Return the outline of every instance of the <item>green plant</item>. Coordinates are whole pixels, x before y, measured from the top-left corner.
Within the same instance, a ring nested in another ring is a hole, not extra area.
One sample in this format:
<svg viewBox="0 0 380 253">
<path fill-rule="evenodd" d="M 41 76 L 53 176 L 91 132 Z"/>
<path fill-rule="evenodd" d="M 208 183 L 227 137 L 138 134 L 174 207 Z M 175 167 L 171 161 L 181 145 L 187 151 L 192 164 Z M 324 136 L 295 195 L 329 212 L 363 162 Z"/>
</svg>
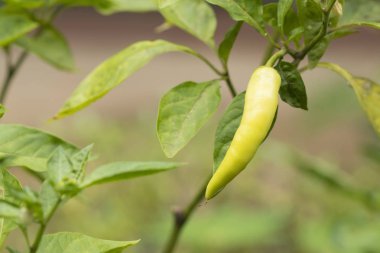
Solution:
<svg viewBox="0 0 380 253">
<path fill-rule="evenodd" d="M 33 53 L 51 65 L 63 70 L 71 70 L 75 68 L 68 44 L 61 33 L 53 25 L 54 18 L 63 10 L 70 7 L 83 6 L 93 7 L 103 14 L 125 11 L 158 11 L 164 18 L 166 23 L 161 28 L 175 26 L 199 39 L 215 53 L 221 63 L 217 66 L 193 48 L 163 40 L 137 42 L 103 62 L 82 81 L 54 118 L 58 119 L 77 112 L 103 96 L 157 56 L 171 52 L 183 52 L 204 62 L 216 75 L 215 79 L 202 82 L 187 81 L 178 85 L 165 94 L 160 102 L 157 123 L 158 138 L 166 156 L 172 158 L 196 135 L 217 109 L 221 99 L 220 90 L 223 81 L 234 98 L 221 119 L 215 135 L 214 168 L 222 161 L 240 124 L 244 109 L 244 96 L 235 90 L 228 64 L 230 54 L 243 24 L 250 26 L 269 42 L 263 57 L 262 65 L 269 61 L 281 76 L 280 98 L 292 107 L 308 110 L 308 103 L 306 90 L 301 73 L 319 67 L 333 70 L 349 82 L 376 131 L 380 133 L 379 84 L 365 78 L 357 77 L 335 64 L 320 61 L 332 41 L 351 34 L 363 26 L 379 29 L 380 4 L 375 0 L 280 0 L 269 4 L 259 0 L 141 0 L 137 1 L 107 0 L 48 0 L 3 0 L 0 13 L 0 45 L 5 53 L 6 73 L 0 95 L 0 103 L 4 104 L 11 83 L 29 53 Z M 84 177 L 84 167 L 89 157 L 91 147 L 80 149 L 44 132 L 22 126 L 10 125 L 0 125 L 0 151 L 1 155 L 3 199 L 0 203 L 0 215 L 3 219 L 2 242 L 7 233 L 16 228 L 20 228 L 25 237 L 29 252 L 73 252 L 82 247 L 91 247 L 88 252 L 120 252 L 126 247 L 137 242 L 115 242 L 99 240 L 78 234 L 64 233 L 44 235 L 45 228 L 58 206 L 64 201 L 75 196 L 85 188 L 99 183 L 145 175 L 174 168 L 178 164 L 170 163 L 119 163 L 103 166 L 88 177 Z M 202 200 L 207 184 L 204 184 L 186 208 L 174 212 L 174 226 L 164 252 L 173 252 L 184 225 Z M 377 204 L 366 193 L 361 193 L 320 172 L 308 163 L 295 160 L 291 163 L 342 192 L 372 206 Z M 221 43 L 216 43 L 214 38 L 217 21 L 214 11 L 210 4 L 223 8 L 236 23 L 226 34 Z M 5 169 L 14 166 L 26 168 L 26 172 L 41 180 L 41 190 L 35 191 L 21 187 L 16 178 Z M 32 221 L 37 224 L 38 229 L 33 241 L 29 240 L 28 227 Z M 21 53 L 14 58 L 14 47 L 21 47 Z M 307 57 L 307 64 L 299 66 Z M 83 244 L 68 245 L 72 241 Z M 9 252 L 18 252 L 10 248 Z"/>
</svg>

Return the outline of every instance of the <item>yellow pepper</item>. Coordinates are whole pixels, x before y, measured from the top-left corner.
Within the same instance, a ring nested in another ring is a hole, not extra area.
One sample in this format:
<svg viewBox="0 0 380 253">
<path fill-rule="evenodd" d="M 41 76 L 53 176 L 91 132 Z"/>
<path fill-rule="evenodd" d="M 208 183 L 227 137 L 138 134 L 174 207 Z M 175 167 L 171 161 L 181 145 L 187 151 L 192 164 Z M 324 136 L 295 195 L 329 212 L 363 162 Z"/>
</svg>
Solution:
<svg viewBox="0 0 380 253">
<path fill-rule="evenodd" d="M 278 102 L 278 94 L 281 83 L 281 77 L 273 67 L 262 66 L 254 71 L 248 84 L 245 96 L 245 100 L 244 109 L 241 122 L 236 132 L 223 160 L 208 184 L 206 191 L 205 198 L 208 200 L 212 198 L 217 194 L 235 177 L 243 170 L 252 159 L 261 143 L 264 141 L 270 129 L 277 110 Z"/>
</svg>

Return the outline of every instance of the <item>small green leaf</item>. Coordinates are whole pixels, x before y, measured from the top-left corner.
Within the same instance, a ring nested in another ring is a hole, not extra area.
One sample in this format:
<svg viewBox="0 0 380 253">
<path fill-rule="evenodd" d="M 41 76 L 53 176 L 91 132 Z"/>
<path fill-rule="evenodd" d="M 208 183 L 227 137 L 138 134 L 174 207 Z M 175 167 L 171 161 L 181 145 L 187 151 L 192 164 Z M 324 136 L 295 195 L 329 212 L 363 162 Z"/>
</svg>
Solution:
<svg viewBox="0 0 380 253">
<path fill-rule="evenodd" d="M 19 182 L 16 177 L 15 177 L 6 170 L 2 168 L 0 175 L 0 187 L 2 194 L 1 198 L 14 203 L 20 203 L 17 198 L 18 193 L 23 191 L 23 190 Z M 7 218 L 0 218 L 0 249 L 3 244 L 9 233 L 18 227 L 14 220 Z"/>
<path fill-rule="evenodd" d="M 284 35 L 287 37 L 289 42 L 294 42 L 297 47 L 299 47 L 300 43 L 300 41 L 304 32 L 304 27 L 300 22 L 299 18 L 297 14 L 293 9 L 289 9 L 289 10 L 285 18 L 285 20 L 283 28 Z"/>
<path fill-rule="evenodd" d="M 23 189 L 20 183 L 16 177 L 11 174 L 8 170 L 4 169 L 2 169 L 0 175 L 0 182 L 2 186 L 4 192 L 3 193 L 3 198 L 8 201 L 13 202 L 11 203 L 21 204 L 21 202 L 19 198 L 20 196 L 22 192 L 23 194 Z"/>
<path fill-rule="evenodd" d="M 277 25 L 278 25 L 277 17 L 277 13 L 278 5 L 277 3 L 267 3 L 269 4 L 265 4 L 263 8 L 263 18 L 266 24 L 267 24 L 272 27 L 276 32 L 278 29 Z"/>
<path fill-rule="evenodd" d="M 163 96 L 160 102 L 157 124 L 157 133 L 162 148 L 166 156 L 170 158 L 174 156 L 178 152 L 197 134 L 200 129 L 208 120 L 217 109 L 220 101 L 220 82 L 215 80 L 201 83 L 189 82 L 191 81 L 185 82 L 175 87 Z"/>
<path fill-rule="evenodd" d="M 282 61 L 274 67 L 278 70 L 281 77 L 281 81 L 280 94 L 282 100 L 292 106 L 296 108 L 300 108 L 306 110 L 307 110 L 307 96 L 305 86 L 301 76 L 295 65 L 288 62 Z"/>
<path fill-rule="evenodd" d="M 75 68 L 73 56 L 66 40 L 62 34 L 53 27 L 45 27 L 41 33 L 37 37 L 33 38 L 25 36 L 17 40 L 16 43 L 21 47 L 35 54 L 43 60 L 55 67 L 59 69 L 66 70 L 72 70 Z"/>
<path fill-rule="evenodd" d="M 94 238 L 89 236 L 78 233 L 66 232 L 60 232 L 62 233 L 50 234 L 44 235 L 42 239 L 41 243 L 36 253 L 103 253 L 121 253 L 126 248 L 133 245 L 137 244 L 140 240 L 132 241 L 113 241 Z"/>
<path fill-rule="evenodd" d="M 227 64 L 229 57 L 231 51 L 243 23 L 240 21 L 239 21 L 226 33 L 224 38 L 222 42 L 220 44 L 218 50 L 218 54 L 219 58 L 223 61 L 224 64 Z"/>
<path fill-rule="evenodd" d="M 177 168 L 180 164 L 179 163 L 165 162 L 117 162 L 109 164 L 103 165 L 99 167 L 85 179 L 81 187 L 84 188 L 94 185 L 99 184 L 110 182 L 135 178 L 149 175 L 170 170 Z"/>
<path fill-rule="evenodd" d="M 119 12 L 143 12 L 156 11 L 157 9 L 157 4 L 155 0 L 137 0 L 139 1 L 133 0 L 109 0 L 110 4 L 98 7 L 97 10 L 101 13 L 105 15 L 108 15 Z"/>
<path fill-rule="evenodd" d="M 223 159 L 229 147 L 237 129 L 239 127 L 244 108 L 245 91 L 234 98 L 226 110 L 218 125 L 215 136 L 214 147 L 214 155 L 213 153 L 214 161 L 214 172 L 216 171 Z"/>
<path fill-rule="evenodd" d="M 179 51 L 191 54 L 196 54 L 194 51 L 187 47 L 162 40 L 157 40 L 155 41 L 144 41 L 138 42 L 132 45 L 103 62 L 83 80 L 55 117 L 56 119 L 64 117 L 73 113 L 85 107 L 103 96 L 117 86 L 134 73 L 143 67 L 155 57 L 168 52 Z"/>
<path fill-rule="evenodd" d="M 329 40 L 327 38 L 323 38 L 319 43 L 314 46 L 312 50 L 308 53 L 308 67 L 311 69 L 315 68 L 327 49 L 329 44 Z"/>
<path fill-rule="evenodd" d="M 10 43 L 33 30 L 38 26 L 38 23 L 31 20 L 28 16 L 19 14 L 8 14 L 0 11 L 0 46 L 6 45 Z"/>
<path fill-rule="evenodd" d="M 54 186 L 57 191 L 63 194 L 70 194 L 75 195 L 79 190 L 78 186 L 80 182 L 78 179 L 78 174 L 80 173 L 74 165 L 69 156 L 62 148 L 58 148 L 51 158 L 49 159 L 48 164 L 47 177 Z"/>
<path fill-rule="evenodd" d="M 317 3 L 316 1 L 312 0 L 297 0 L 297 6 L 299 14 L 300 22 L 303 26 L 304 30 L 304 37 L 305 43 L 307 46 L 309 42 L 313 40 L 313 39 L 319 32 L 322 28 L 323 20 L 323 11 L 321 5 L 321 3 Z"/>
<path fill-rule="evenodd" d="M 0 117 L 1 119 L 4 115 L 6 111 L 6 109 L 1 103 L 0 106 Z"/>
<path fill-rule="evenodd" d="M 217 21 L 213 9 L 203 0 L 158 0 L 159 6 L 159 11 L 165 18 L 168 22 L 180 28 L 196 37 L 211 47 L 214 47 L 214 35 L 216 28 Z"/>
<path fill-rule="evenodd" d="M 20 125 L 0 124 L 0 164 L 2 168 L 13 166 L 23 166 L 35 171 L 45 171 L 47 167 L 47 161 L 58 147 L 63 148 L 67 153 L 72 154 L 76 153 L 79 150 L 74 146 L 52 135 L 39 130 Z"/>
<path fill-rule="evenodd" d="M 73 164 L 73 168 L 75 172 L 76 170 L 76 179 L 80 182 L 82 181 L 85 173 L 85 168 L 90 157 L 91 152 L 93 148 L 93 145 L 91 144 L 82 149 L 72 156 L 70 159 Z"/>
<path fill-rule="evenodd" d="M 280 31 L 284 32 L 284 26 L 285 18 L 287 15 L 287 14 L 291 8 L 293 3 L 293 0 L 279 0 L 278 4 L 277 13 L 277 18 L 278 26 L 280 29 Z"/>
<path fill-rule="evenodd" d="M 254 28 L 262 35 L 267 36 L 264 25 L 263 14 L 263 5 L 261 0 L 227 0 L 229 1 L 221 0 L 205 0 L 208 2 L 219 6 L 225 9 L 235 21 L 243 21 L 248 24 Z"/>
<path fill-rule="evenodd" d="M 308 54 L 308 68 L 311 69 L 315 68 L 326 51 L 331 41 L 344 37 L 351 34 L 355 32 L 355 30 L 351 28 L 344 28 L 340 29 L 339 29 L 332 31 L 328 34 L 318 43 L 312 48 Z"/>
<path fill-rule="evenodd" d="M 16 206 L 9 202 L 4 200 L 5 199 L 0 199 L 0 217 L 5 218 L 9 218 L 18 220 L 19 218 L 20 220 L 23 214 L 22 209 L 21 211 L 20 207 Z"/>
</svg>

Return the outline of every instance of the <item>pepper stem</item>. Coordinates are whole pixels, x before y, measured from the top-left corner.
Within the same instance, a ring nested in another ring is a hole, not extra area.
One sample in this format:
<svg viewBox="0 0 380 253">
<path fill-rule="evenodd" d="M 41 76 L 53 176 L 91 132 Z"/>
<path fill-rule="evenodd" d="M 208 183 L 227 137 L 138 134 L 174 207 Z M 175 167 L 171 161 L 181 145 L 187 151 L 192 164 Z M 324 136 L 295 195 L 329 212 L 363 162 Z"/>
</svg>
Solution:
<svg viewBox="0 0 380 253">
<path fill-rule="evenodd" d="M 287 51 L 286 50 L 284 47 L 283 49 L 282 49 L 271 56 L 266 63 L 265 66 L 269 67 L 273 67 L 277 60 L 285 55 Z"/>
</svg>

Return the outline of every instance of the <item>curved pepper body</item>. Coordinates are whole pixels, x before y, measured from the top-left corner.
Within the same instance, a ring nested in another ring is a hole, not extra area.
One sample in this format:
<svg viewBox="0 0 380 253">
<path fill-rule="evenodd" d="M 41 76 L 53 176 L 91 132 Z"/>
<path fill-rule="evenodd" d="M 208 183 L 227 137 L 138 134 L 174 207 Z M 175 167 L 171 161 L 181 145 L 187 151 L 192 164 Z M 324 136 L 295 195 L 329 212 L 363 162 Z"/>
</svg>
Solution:
<svg viewBox="0 0 380 253">
<path fill-rule="evenodd" d="M 246 90 L 244 109 L 241 122 L 226 153 L 224 158 L 213 176 L 209 182 L 207 187 L 205 196 L 207 200 L 212 198 L 218 193 L 235 177 L 243 170 L 252 159 L 261 143 L 264 141 L 270 129 L 277 110 L 278 102 L 278 94 L 281 83 L 281 78 L 277 71 L 271 67 L 262 66 L 255 70 L 251 77 Z"/>
</svg>

